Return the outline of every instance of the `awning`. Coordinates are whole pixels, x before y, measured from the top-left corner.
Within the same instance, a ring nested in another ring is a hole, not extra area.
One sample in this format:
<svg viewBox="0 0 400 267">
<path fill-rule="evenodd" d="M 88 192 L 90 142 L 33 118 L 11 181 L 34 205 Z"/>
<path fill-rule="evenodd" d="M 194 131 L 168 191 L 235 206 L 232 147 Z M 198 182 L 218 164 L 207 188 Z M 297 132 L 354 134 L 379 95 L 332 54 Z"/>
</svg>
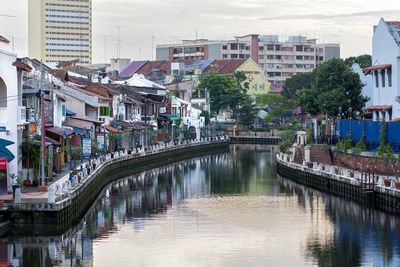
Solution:
<svg viewBox="0 0 400 267">
<path fill-rule="evenodd" d="M 48 131 L 55 134 L 60 136 L 63 137 L 64 135 L 64 133 L 68 136 L 73 134 L 73 131 L 69 129 L 65 128 L 54 127 L 50 127 L 45 129 L 47 130 L 45 131 Z"/>
<path fill-rule="evenodd" d="M 53 139 L 50 138 L 46 136 L 45 141 L 45 143 L 46 147 L 51 145 L 56 146 L 61 146 L 61 143 L 58 142 Z M 41 140 L 33 140 L 33 142 L 35 145 L 39 145 L 40 147 L 41 143 Z"/>
<path fill-rule="evenodd" d="M 159 119 L 162 120 L 175 120 L 179 119 L 179 116 L 170 114 L 159 114 Z"/>
<path fill-rule="evenodd" d="M 389 110 L 393 109 L 392 108 L 392 106 L 390 105 L 373 105 L 368 107 L 367 106 L 366 110 L 371 111 Z"/>
<path fill-rule="evenodd" d="M 102 124 L 105 122 L 101 121 L 95 120 L 88 118 L 81 117 L 75 116 L 71 118 L 84 121 L 90 122 L 96 124 Z"/>
<path fill-rule="evenodd" d="M 363 71 L 364 75 L 368 75 L 369 74 L 373 71 L 376 70 L 380 70 L 384 69 L 391 68 L 392 65 L 390 64 L 385 64 L 383 65 L 377 65 L 373 66 L 363 69 Z"/>
<path fill-rule="evenodd" d="M 66 115 L 71 116 L 77 115 L 76 114 L 76 113 L 67 109 L 66 111 Z"/>
</svg>

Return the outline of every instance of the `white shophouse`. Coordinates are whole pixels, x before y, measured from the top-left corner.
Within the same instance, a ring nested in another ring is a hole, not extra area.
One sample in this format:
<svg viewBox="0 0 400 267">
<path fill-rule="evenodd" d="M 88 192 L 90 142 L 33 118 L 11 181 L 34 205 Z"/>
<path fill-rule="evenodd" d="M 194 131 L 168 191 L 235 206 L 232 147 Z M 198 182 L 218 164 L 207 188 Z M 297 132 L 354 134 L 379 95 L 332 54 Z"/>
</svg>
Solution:
<svg viewBox="0 0 400 267">
<path fill-rule="evenodd" d="M 367 107 L 368 111 L 372 112 L 373 116 L 373 120 L 381 120 L 385 116 L 386 121 L 400 120 L 400 21 L 385 21 L 382 17 L 377 26 L 374 26 L 374 32 L 372 40 L 372 66 L 363 70 L 364 74 L 372 76 L 372 86 L 371 105 Z"/>
<path fill-rule="evenodd" d="M 22 177 L 22 164 L 19 159 L 21 154 L 22 134 L 26 124 L 26 112 L 25 107 L 22 106 L 22 72 L 24 69 L 29 70 L 29 67 L 22 63 L 17 61 L 17 55 L 13 53 L 4 50 L 0 50 L 0 157 L 8 159 L 8 174 L 13 173 Z M 7 193 L 3 190 L 10 187 L 11 183 L 9 177 L 5 186 L 5 180 L 0 181 L 0 194 Z"/>
</svg>

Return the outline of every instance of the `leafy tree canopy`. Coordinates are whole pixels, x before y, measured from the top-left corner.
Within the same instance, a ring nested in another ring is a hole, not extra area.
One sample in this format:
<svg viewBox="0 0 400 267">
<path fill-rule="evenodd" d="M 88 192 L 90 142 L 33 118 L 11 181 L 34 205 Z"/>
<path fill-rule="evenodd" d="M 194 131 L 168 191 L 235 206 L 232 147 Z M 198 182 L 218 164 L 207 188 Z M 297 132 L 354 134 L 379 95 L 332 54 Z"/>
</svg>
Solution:
<svg viewBox="0 0 400 267">
<path fill-rule="evenodd" d="M 352 116 L 363 108 L 368 99 L 361 94 L 363 86 L 358 75 L 358 74 L 352 72 L 350 68 L 342 61 L 344 60 L 334 58 L 318 66 L 315 70 L 315 82 L 311 89 L 306 89 L 301 91 L 299 101 L 300 104 L 305 107 L 308 113 L 314 116 L 323 114 L 332 117 L 339 115 L 339 108 L 341 108 L 342 112 L 341 116 Z M 351 114 L 349 108 L 352 107 Z"/>
<path fill-rule="evenodd" d="M 373 64 L 372 63 L 371 55 L 366 54 L 356 57 L 352 57 L 346 58 L 344 62 L 347 66 L 351 68 L 354 63 L 355 63 L 359 64 L 362 69 L 369 67 Z"/>
<path fill-rule="evenodd" d="M 297 105 L 293 102 L 287 99 L 283 96 L 279 94 L 262 94 L 264 95 L 259 95 L 257 98 L 257 102 L 256 102 L 258 106 L 263 107 L 268 106 L 270 110 L 267 115 L 265 119 L 265 120 L 270 121 L 281 121 L 283 116 L 284 115 L 289 114 L 291 113 L 293 108 Z"/>
<path fill-rule="evenodd" d="M 311 89 L 312 85 L 315 81 L 316 71 L 314 70 L 315 71 L 305 73 L 301 73 L 297 74 L 290 78 L 286 80 L 284 87 L 283 85 L 282 95 L 286 97 L 288 99 L 297 100 L 298 96 L 297 92 L 304 89 Z"/>
</svg>

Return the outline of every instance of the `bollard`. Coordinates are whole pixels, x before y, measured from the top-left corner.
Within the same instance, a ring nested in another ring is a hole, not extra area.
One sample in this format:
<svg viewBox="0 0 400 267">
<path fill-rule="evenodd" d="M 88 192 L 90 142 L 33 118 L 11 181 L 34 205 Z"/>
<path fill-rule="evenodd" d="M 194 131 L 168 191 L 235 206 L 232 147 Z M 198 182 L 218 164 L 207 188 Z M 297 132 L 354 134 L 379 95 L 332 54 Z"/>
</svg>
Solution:
<svg viewBox="0 0 400 267">
<path fill-rule="evenodd" d="M 52 203 L 51 204 L 55 203 L 55 189 L 54 187 L 50 187 L 48 191 L 48 203 Z"/>
<path fill-rule="evenodd" d="M 20 188 L 16 188 L 15 191 L 14 203 L 21 203 L 21 197 L 22 199 L 21 190 Z"/>
</svg>

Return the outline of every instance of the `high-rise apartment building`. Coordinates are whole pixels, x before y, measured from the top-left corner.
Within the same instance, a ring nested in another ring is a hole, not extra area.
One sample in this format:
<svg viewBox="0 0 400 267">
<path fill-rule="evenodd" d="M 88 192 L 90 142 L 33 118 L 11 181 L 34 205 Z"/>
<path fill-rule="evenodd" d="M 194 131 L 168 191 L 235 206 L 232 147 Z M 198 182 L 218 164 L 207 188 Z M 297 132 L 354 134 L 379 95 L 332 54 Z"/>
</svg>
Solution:
<svg viewBox="0 0 400 267">
<path fill-rule="evenodd" d="M 29 9 L 28 13 L 29 57 L 38 59 L 42 59 L 46 63 L 72 60 L 79 59 L 82 64 L 91 64 L 92 60 L 92 0 L 29 0 Z"/>
<path fill-rule="evenodd" d="M 286 79 L 296 74 L 311 71 L 319 64 L 333 58 L 340 58 L 340 48 L 339 44 L 318 44 L 316 39 L 310 40 L 303 36 L 291 36 L 285 41 L 279 41 L 279 37 L 275 35 L 257 35 L 253 34 L 235 38 L 234 40 L 215 41 L 203 39 L 199 40 L 184 40 L 181 44 L 163 45 L 158 45 L 156 52 L 157 60 L 172 60 L 176 61 L 183 60 L 219 60 L 224 59 L 251 58 L 261 66 L 265 71 L 271 84 L 280 86 L 284 83 Z"/>
</svg>

